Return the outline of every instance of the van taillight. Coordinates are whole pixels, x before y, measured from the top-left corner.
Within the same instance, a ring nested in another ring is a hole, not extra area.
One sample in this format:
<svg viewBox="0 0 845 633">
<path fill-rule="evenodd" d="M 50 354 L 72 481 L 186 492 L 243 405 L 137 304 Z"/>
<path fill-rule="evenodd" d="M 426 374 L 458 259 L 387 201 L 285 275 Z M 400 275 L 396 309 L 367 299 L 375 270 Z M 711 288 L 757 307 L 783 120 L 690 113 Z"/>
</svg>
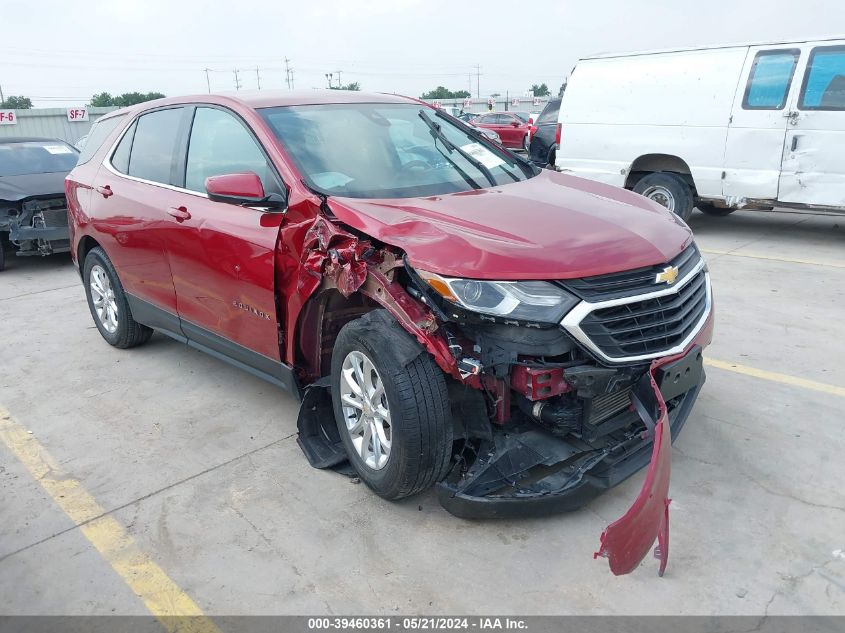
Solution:
<svg viewBox="0 0 845 633">
<path fill-rule="evenodd" d="M 562 125 L 563 124 L 559 123 L 556 126 L 555 140 L 555 144 L 559 146 L 561 141 Z"/>
</svg>

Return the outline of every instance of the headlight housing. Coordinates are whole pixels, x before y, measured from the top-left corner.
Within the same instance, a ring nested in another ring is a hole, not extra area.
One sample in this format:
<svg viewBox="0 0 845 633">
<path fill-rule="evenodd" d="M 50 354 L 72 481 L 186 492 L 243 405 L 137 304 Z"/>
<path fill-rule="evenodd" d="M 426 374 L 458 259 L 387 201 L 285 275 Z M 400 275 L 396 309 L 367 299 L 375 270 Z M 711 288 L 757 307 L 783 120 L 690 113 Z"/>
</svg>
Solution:
<svg viewBox="0 0 845 633">
<path fill-rule="evenodd" d="M 545 281 L 488 281 L 447 277 L 417 269 L 416 271 L 439 296 L 470 311 L 506 319 L 547 323 L 559 323 L 563 316 L 579 302 L 578 298 L 560 287 Z"/>
</svg>

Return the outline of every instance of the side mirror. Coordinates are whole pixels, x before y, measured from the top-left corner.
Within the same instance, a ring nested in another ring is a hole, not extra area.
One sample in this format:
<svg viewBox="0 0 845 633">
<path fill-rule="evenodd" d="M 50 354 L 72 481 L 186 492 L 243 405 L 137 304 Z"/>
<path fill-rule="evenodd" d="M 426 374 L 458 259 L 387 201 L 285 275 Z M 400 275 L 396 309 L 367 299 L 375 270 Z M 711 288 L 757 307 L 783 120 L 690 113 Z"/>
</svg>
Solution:
<svg viewBox="0 0 845 633">
<path fill-rule="evenodd" d="M 511 124 L 511 126 L 515 128 L 520 126 L 520 123 L 517 121 L 512 121 Z"/>
<path fill-rule="evenodd" d="M 243 206 L 257 206 L 275 209 L 282 208 L 285 200 L 277 194 L 265 194 L 264 188 L 258 175 L 251 172 L 242 172 L 208 177 L 205 182 L 206 191 L 210 200 Z"/>
</svg>

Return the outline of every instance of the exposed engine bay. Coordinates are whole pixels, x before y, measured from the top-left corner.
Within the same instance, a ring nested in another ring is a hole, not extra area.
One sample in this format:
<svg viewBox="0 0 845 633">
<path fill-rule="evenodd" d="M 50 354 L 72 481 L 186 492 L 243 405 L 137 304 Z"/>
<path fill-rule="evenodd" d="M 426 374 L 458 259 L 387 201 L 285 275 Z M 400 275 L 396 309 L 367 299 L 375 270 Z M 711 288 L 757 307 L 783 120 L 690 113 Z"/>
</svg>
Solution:
<svg viewBox="0 0 845 633">
<path fill-rule="evenodd" d="M 68 252 L 70 248 L 66 199 L 62 197 L 35 197 L 12 202 L 0 200 L 0 237 L 7 237 L 20 256 L 45 256 L 56 253 Z"/>
</svg>

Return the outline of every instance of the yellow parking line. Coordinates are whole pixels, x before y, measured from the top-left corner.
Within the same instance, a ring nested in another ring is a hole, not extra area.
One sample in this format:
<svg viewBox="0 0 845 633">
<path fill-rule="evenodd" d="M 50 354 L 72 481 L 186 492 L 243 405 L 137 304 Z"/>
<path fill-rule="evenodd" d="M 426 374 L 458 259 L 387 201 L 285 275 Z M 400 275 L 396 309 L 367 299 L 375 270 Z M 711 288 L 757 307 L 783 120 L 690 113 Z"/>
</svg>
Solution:
<svg viewBox="0 0 845 633">
<path fill-rule="evenodd" d="M 218 628 L 204 615 L 199 607 L 147 554 L 142 551 L 124 526 L 106 512 L 78 481 L 62 471 L 58 463 L 36 439 L 0 406 L 0 439 L 26 468 L 45 491 L 78 527 L 82 533 L 137 596 L 141 598 L 149 611 L 158 618 L 165 629 L 173 633 L 220 633 Z"/>
<path fill-rule="evenodd" d="M 825 262 L 817 260 L 813 260 L 793 258 L 789 258 L 747 253 L 741 253 L 733 251 L 728 251 L 708 249 L 699 249 L 705 254 L 724 255 L 734 257 L 740 257 L 764 260 L 776 261 L 788 263 L 793 263 L 838 268 L 845 268 L 845 262 Z"/>
<path fill-rule="evenodd" d="M 845 387 L 838 386 L 780 373 L 769 371 L 711 358 L 705 358 L 705 365 L 762 379 L 807 389 L 841 397 L 845 397 Z"/>
</svg>

